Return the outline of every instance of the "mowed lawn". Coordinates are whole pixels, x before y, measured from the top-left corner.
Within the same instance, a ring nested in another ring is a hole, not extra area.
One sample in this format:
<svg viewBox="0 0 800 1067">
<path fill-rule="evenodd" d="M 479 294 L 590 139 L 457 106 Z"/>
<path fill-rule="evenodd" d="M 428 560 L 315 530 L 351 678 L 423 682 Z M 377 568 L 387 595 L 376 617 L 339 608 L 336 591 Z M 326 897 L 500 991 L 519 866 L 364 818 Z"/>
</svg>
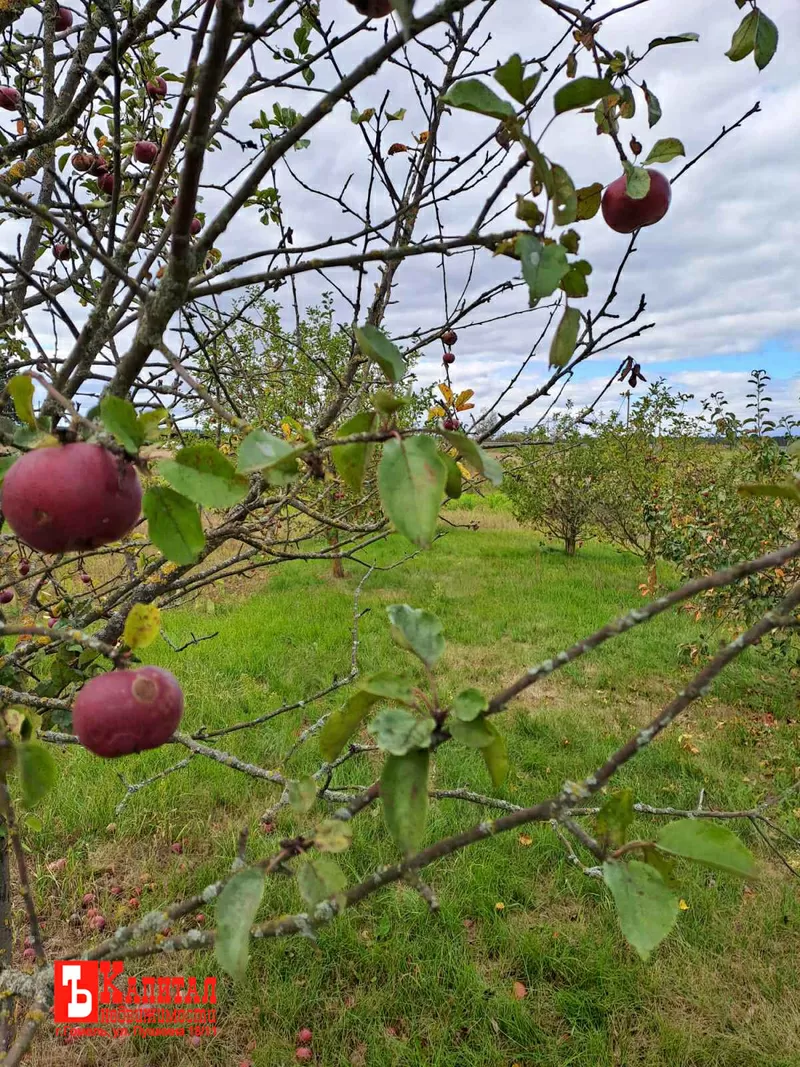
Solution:
<svg viewBox="0 0 800 1067">
<path fill-rule="evenodd" d="M 246 984 L 219 975 L 218 1034 L 196 1049 L 179 1039 L 47 1045 L 33 1055 L 33 1064 L 208 1065 L 272 1067 L 294 1063 L 295 1032 L 305 1024 L 314 1030 L 315 1062 L 330 1067 L 586 1067 L 646 1065 L 677 1067 L 795 1067 L 800 1063 L 800 909 L 797 880 L 769 854 L 748 824 L 736 825 L 763 860 L 764 879 L 747 886 L 727 876 L 682 868 L 681 895 L 688 905 L 670 939 L 643 965 L 622 939 L 606 888 L 571 866 L 550 827 L 524 828 L 453 855 L 423 872 L 442 904 L 437 914 L 407 885 L 379 892 L 309 940 L 296 938 L 254 944 Z M 74 940 L 82 895 L 94 890 L 111 929 L 134 915 L 127 901 L 140 888 L 142 911 L 195 892 L 229 870 L 240 829 L 250 826 L 249 856 L 271 855 L 279 839 L 309 824 L 290 812 L 280 813 L 273 833 L 260 830 L 260 817 L 278 799 L 279 789 L 203 759 L 133 795 L 120 815 L 114 813 L 126 787 L 187 756 L 186 750 L 170 746 L 151 754 L 106 763 L 74 749 L 59 755 L 63 775 L 29 844 L 50 955 L 57 959 Z M 641 601 L 639 563 L 605 546 L 590 543 L 572 561 L 502 514 L 480 509 L 455 517 L 482 523 L 481 530 L 449 529 L 431 550 L 392 570 L 375 571 L 362 589 L 359 656 L 361 671 L 415 669 L 413 661 L 391 643 L 384 608 L 400 601 L 437 613 L 449 643 L 438 674 L 445 698 L 471 684 L 490 694 L 524 670 Z M 364 570 L 348 562 L 346 579 L 337 581 L 317 562 L 276 567 L 249 595 L 221 593 L 165 615 L 164 627 L 175 645 L 218 630 L 218 636 L 175 655 L 161 640 L 147 650 L 150 658 L 178 674 L 188 699 L 184 728 L 221 727 L 310 695 L 350 669 L 353 589 Z M 701 628 L 688 611 L 675 611 L 629 633 L 529 690 L 497 722 L 508 736 L 513 770 L 499 795 L 518 803 L 536 802 L 590 771 L 679 688 L 691 671 L 681 650 L 696 641 Z M 748 808 L 800 778 L 795 678 L 753 650 L 741 658 L 703 701 L 618 776 L 645 803 L 692 808 L 703 789 L 708 807 Z M 263 767 L 276 768 L 300 730 L 343 701 L 342 693 L 213 743 Z M 354 845 L 340 860 L 351 882 L 396 857 L 376 805 L 354 822 Z M 435 757 L 434 786 L 492 791 L 480 757 L 449 743 Z M 432 802 L 427 841 L 470 826 L 488 814 L 484 808 L 448 799 Z M 293 879 L 275 876 L 266 886 L 262 916 L 303 910 Z M 129 968 L 138 973 L 216 973 L 213 957 L 173 957 Z M 344 765 L 335 783 L 367 785 L 380 765 L 370 754 Z M 320 763 L 313 739 L 292 758 L 288 771 L 299 776 Z M 368 556 L 385 567 L 408 550 L 394 537 Z M 798 833 L 799 796 L 775 810 L 783 826 Z M 658 820 L 641 819 L 633 833 L 646 838 Z M 65 855 L 66 870 L 49 874 L 45 864 Z M 800 863 L 787 841 L 787 861 Z"/>
</svg>

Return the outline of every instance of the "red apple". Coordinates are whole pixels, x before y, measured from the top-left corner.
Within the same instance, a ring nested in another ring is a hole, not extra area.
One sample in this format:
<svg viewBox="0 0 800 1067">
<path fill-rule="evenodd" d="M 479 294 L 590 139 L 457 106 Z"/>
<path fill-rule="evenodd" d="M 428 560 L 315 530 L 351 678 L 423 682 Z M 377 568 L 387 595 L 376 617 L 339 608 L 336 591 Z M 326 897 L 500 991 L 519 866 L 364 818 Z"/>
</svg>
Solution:
<svg viewBox="0 0 800 1067">
<path fill-rule="evenodd" d="M 136 161 L 145 164 L 152 164 L 158 156 L 159 147 L 155 142 L 149 141 L 139 141 L 135 143 L 133 155 Z"/>
<path fill-rule="evenodd" d="M 441 334 L 441 339 L 444 344 L 449 347 L 456 343 L 457 339 L 457 335 L 455 331 L 451 329 L 447 329 Z"/>
<path fill-rule="evenodd" d="M 9 588 L 5 588 L 0 591 L 0 604 L 4 605 L 9 603 L 13 601 L 15 595 L 13 589 Z"/>
<path fill-rule="evenodd" d="M 95 176 L 101 176 L 109 171 L 110 167 L 110 161 L 101 155 L 97 155 L 90 157 L 92 160 L 90 170 L 91 174 Z"/>
<path fill-rule="evenodd" d="M 392 11 L 391 3 L 387 0 L 349 0 L 360 14 L 368 18 L 380 18 L 388 16 Z"/>
<path fill-rule="evenodd" d="M 303 1027 L 298 1031 L 297 1038 L 298 1045 L 310 1045 L 313 1038 L 313 1033 L 311 1029 L 307 1027 Z"/>
<path fill-rule="evenodd" d="M 59 261 L 66 261 L 70 259 L 72 255 L 71 250 L 69 245 L 64 243 L 58 243 L 53 246 L 53 254 L 55 259 Z"/>
<path fill-rule="evenodd" d="M 20 563 L 18 567 L 18 572 L 22 577 L 26 577 L 30 570 L 30 562 L 24 558 Z"/>
<path fill-rule="evenodd" d="M 458 419 L 449 417 L 444 419 L 443 425 L 445 430 L 449 431 L 453 431 L 458 430 L 460 424 Z"/>
<path fill-rule="evenodd" d="M 55 19 L 55 28 L 56 32 L 60 33 L 70 29 L 73 24 L 73 14 L 70 9 L 63 7 L 58 7 Z"/>
<path fill-rule="evenodd" d="M 142 491 L 135 467 L 99 445 L 77 442 L 68 445 L 36 449 L 22 455 L 7 472 L 2 488 L 2 510 L 14 533 L 28 546 L 44 553 L 59 553 L 94 548 L 119 540 L 133 528 L 140 516 Z"/>
<path fill-rule="evenodd" d="M 447 350 L 443 355 L 443 363 L 446 365 L 452 365 L 455 361 L 455 354 Z"/>
<path fill-rule="evenodd" d="M 79 691 L 73 706 L 73 727 L 81 743 L 96 755 L 112 758 L 159 747 L 166 742 L 178 727 L 183 713 L 183 694 L 177 679 L 169 672 L 153 665 L 133 670 L 116 670 L 90 679 Z M 139 906 L 133 897 L 128 906 Z"/>
<path fill-rule="evenodd" d="M 202 227 L 202 223 L 200 219 L 196 217 L 194 217 L 191 222 L 190 227 L 190 235 L 196 236 L 201 231 Z"/>
<path fill-rule="evenodd" d="M 156 76 L 155 78 L 146 82 L 145 89 L 148 96 L 152 99 L 159 99 L 165 97 L 167 93 L 167 84 L 165 80 L 162 76 Z"/>
<path fill-rule="evenodd" d="M 80 573 L 78 576 L 80 581 L 84 584 L 88 585 L 92 584 L 92 579 L 90 575 L 86 573 Z"/>
<path fill-rule="evenodd" d="M 313 1052 L 311 1048 L 305 1047 L 300 1047 L 296 1049 L 295 1057 L 298 1062 L 309 1062 L 313 1057 Z"/>
<path fill-rule="evenodd" d="M 0 109 L 14 111 L 19 109 L 21 101 L 21 96 L 17 89 L 11 86 L 0 86 Z"/>
<path fill-rule="evenodd" d="M 627 192 L 626 175 L 622 175 L 607 187 L 602 198 L 602 212 L 607 225 L 616 232 L 628 234 L 642 227 L 655 224 L 665 216 L 669 208 L 671 199 L 671 187 L 667 178 L 657 170 L 647 169 L 650 176 L 650 188 L 646 196 L 640 199 L 631 198 Z"/>
<path fill-rule="evenodd" d="M 113 174 L 108 171 L 101 173 L 98 179 L 98 186 L 100 190 L 110 196 L 113 195 L 115 184 L 115 179 Z"/>
<path fill-rule="evenodd" d="M 101 913 L 91 918 L 90 925 L 91 927 L 101 932 L 105 927 L 106 923 L 105 917 Z"/>
</svg>

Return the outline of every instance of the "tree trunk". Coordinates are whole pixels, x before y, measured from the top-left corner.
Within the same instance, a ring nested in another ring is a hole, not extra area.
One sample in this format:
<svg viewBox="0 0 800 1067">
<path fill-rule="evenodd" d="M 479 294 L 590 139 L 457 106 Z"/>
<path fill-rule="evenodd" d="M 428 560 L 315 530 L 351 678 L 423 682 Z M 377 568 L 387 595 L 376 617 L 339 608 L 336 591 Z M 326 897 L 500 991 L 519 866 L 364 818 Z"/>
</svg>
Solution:
<svg viewBox="0 0 800 1067">
<path fill-rule="evenodd" d="M 564 537 L 564 545 L 566 556 L 573 557 L 576 553 L 576 537 L 574 533 Z"/>
<path fill-rule="evenodd" d="M 337 579 L 345 578 L 342 558 L 337 556 L 332 559 L 332 576 Z M 329 544 L 334 548 L 338 547 L 339 541 L 338 532 L 334 529 L 329 532 L 328 537 Z"/>
<path fill-rule="evenodd" d="M 12 966 L 13 937 L 11 919 L 11 893 L 7 823 L 0 815 L 0 970 Z M 9 999 L 5 1005 L 5 1009 L 0 1019 L 0 1053 L 4 1053 L 9 1046 L 11 1036 L 9 1024 L 13 1008 L 13 1000 Z"/>
</svg>

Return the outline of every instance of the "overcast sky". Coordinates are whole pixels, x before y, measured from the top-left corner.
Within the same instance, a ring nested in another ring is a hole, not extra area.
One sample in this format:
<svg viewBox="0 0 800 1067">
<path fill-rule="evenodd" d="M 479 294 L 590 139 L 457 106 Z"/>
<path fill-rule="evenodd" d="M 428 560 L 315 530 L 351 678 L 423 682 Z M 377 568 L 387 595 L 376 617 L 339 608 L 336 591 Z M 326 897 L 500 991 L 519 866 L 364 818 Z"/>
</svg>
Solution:
<svg viewBox="0 0 800 1067">
<path fill-rule="evenodd" d="M 662 223 L 641 232 L 636 253 L 625 272 L 614 309 L 625 317 L 646 293 L 648 309 L 640 321 L 656 323 L 644 336 L 584 364 L 564 395 L 579 404 L 592 399 L 623 356 L 632 354 L 650 380 L 662 375 L 673 386 L 701 397 L 721 388 L 742 414 L 749 370 L 763 366 L 773 376 L 774 414 L 800 414 L 800 220 L 797 208 L 800 163 L 800 69 L 797 60 L 800 20 L 799 0 L 764 0 L 764 7 L 782 32 L 777 55 L 762 73 L 750 57 L 736 64 L 723 55 L 742 14 L 733 0 L 656 0 L 611 19 L 600 37 L 609 48 L 630 46 L 640 55 L 653 37 L 692 30 L 700 34 L 700 42 L 656 49 L 636 70 L 662 101 L 663 119 L 651 132 L 640 92 L 635 119 L 621 125 L 625 143 L 634 132 L 647 150 L 658 137 L 679 137 L 690 159 L 759 100 L 763 109 L 676 182 L 671 209 Z M 526 313 L 526 295 L 519 287 L 460 327 L 452 376 L 456 387 L 476 389 L 477 412 L 492 402 L 519 367 L 544 324 L 545 309 Z M 350 105 L 344 100 L 312 133 L 308 150 L 290 153 L 286 161 L 306 185 L 337 193 L 349 179 L 347 200 L 361 210 L 369 172 L 360 131 L 350 120 Z M 577 185 L 612 181 L 621 170 L 609 137 L 596 137 L 591 114 L 562 115 L 550 126 L 552 92 L 547 93 L 530 129 L 549 157 L 565 165 Z M 527 59 L 545 53 L 561 32 L 561 20 L 532 0 L 499 0 L 483 26 L 473 70 L 487 72 L 517 50 Z M 403 264 L 384 328 L 394 337 L 432 328 L 445 319 L 441 263 L 433 256 L 415 258 Z M 296 246 L 359 229 L 334 202 L 309 193 L 280 166 L 285 223 L 294 227 Z M 355 95 L 358 108 L 376 107 L 390 90 L 390 109 L 407 108 L 406 119 L 391 125 L 391 139 L 409 143 L 425 126 L 409 79 L 398 66 L 389 66 L 359 86 Z M 610 231 L 599 216 L 581 225 L 581 255 L 594 264 L 589 299 L 579 303 L 583 310 L 596 309 L 607 291 L 628 238 Z M 519 279 L 518 263 L 481 250 L 474 264 L 470 255 L 452 256 L 446 260 L 447 289 L 451 303 L 468 280 L 469 297 L 495 282 Z M 276 100 L 305 112 L 339 78 L 329 64 L 319 67 L 312 92 L 268 91 L 247 100 L 234 121 L 237 132 L 252 139 L 251 120 Z M 493 119 L 455 110 L 443 119 L 440 148 L 443 158 L 461 153 L 493 132 Z M 225 256 L 276 245 L 276 227 L 260 227 L 251 212 L 237 219 L 218 243 Z M 445 235 L 465 233 L 502 169 L 490 182 L 444 204 L 440 216 Z M 499 409 L 503 412 L 534 390 L 546 374 L 549 336 Z M 381 42 L 384 22 L 376 22 L 375 32 L 358 35 L 336 56 L 344 73 Z M 225 143 L 224 151 L 208 156 L 203 179 L 217 184 L 241 165 L 236 149 Z M 323 0 L 321 15 L 340 32 L 361 20 L 346 0 Z M 424 353 L 416 372 L 423 383 L 439 380 L 441 348 L 434 344 Z M 314 304 L 331 283 L 312 273 L 299 279 L 300 304 Z M 510 204 L 508 213 L 490 224 L 495 232 L 513 225 L 514 193 L 527 191 L 527 173 L 522 173 L 501 202 Z M 437 72 L 436 61 L 417 44 L 408 51 L 413 65 Z M 330 280 L 352 294 L 357 279 L 350 267 L 331 272 Z M 438 221 L 432 212 L 422 214 L 414 237 L 436 236 Z M 394 181 L 401 185 L 409 163 L 400 153 L 386 162 Z M 165 63 L 180 71 L 182 47 L 160 43 Z M 221 196 L 208 189 L 201 207 L 211 215 Z M 375 201 L 372 219 L 390 214 L 386 196 Z M 42 338 L 50 327 L 44 312 L 33 317 Z M 678 159 L 658 167 L 671 177 L 683 166 Z M 587 53 L 583 53 L 578 74 L 594 74 Z M 608 408 L 620 405 L 620 385 L 609 394 Z M 520 418 L 514 428 L 533 422 L 541 407 Z M 286 286 L 276 295 L 290 309 L 292 296 Z M 369 266 L 367 294 L 378 277 L 377 266 Z M 443 38 L 439 29 L 425 39 L 435 44 Z M 339 302 L 342 321 L 348 321 L 346 304 Z M 71 302 L 78 321 L 86 313 Z M 266 5 L 257 0 L 254 15 Z"/>
<path fill-rule="evenodd" d="M 612 47 L 630 44 L 639 55 L 653 37 L 691 30 L 699 32 L 700 42 L 656 49 L 638 70 L 662 102 L 663 120 L 650 132 L 640 95 L 635 119 L 622 125 L 626 139 L 634 132 L 647 149 L 657 137 L 679 137 L 690 159 L 759 100 L 763 108 L 676 183 L 670 212 L 660 224 L 642 232 L 620 291 L 617 310 L 630 313 L 642 292 L 648 296 L 646 318 L 657 327 L 611 356 L 587 362 L 566 395 L 580 403 L 593 397 L 622 355 L 633 354 L 651 379 L 662 374 L 673 386 L 703 396 L 721 388 L 742 412 L 749 370 L 764 366 L 772 375 L 775 413 L 800 413 L 800 219 L 797 209 L 800 165 L 800 75 L 796 49 L 800 31 L 800 4 L 795 0 L 765 0 L 765 10 L 778 23 L 782 37 L 775 59 L 760 73 L 751 57 L 735 64 L 723 55 L 742 14 L 732 0 L 658 0 L 614 18 L 604 39 Z M 475 388 L 480 406 L 492 400 L 518 366 L 540 328 L 541 311 L 460 331 L 454 377 L 456 385 Z M 592 115 L 564 115 L 548 130 L 541 147 L 567 167 L 577 184 L 612 181 L 620 165 L 609 137 L 594 138 Z M 386 327 L 399 334 L 442 320 L 442 285 L 437 263 L 427 258 L 406 263 Z M 481 51 L 480 66 L 487 69 L 516 50 L 533 56 L 539 24 L 552 35 L 556 20 L 526 0 L 502 0 L 489 22 L 492 39 Z M 347 106 L 315 133 L 309 154 L 319 179 L 333 187 L 354 169 Z M 608 230 L 600 216 L 581 226 L 581 253 L 594 264 L 589 305 L 606 290 L 628 238 Z M 395 69 L 362 85 L 356 96 L 360 107 L 375 105 L 385 87 L 393 89 L 392 106 L 414 108 L 409 89 Z M 481 137 L 493 120 L 456 111 L 444 124 L 443 153 Z M 466 228 L 486 190 L 461 199 L 445 216 L 454 232 Z M 540 359 L 531 362 L 508 399 L 516 400 L 532 391 L 546 373 L 546 342 Z M 478 281 L 515 277 L 512 261 L 481 256 Z M 334 226 L 329 205 L 311 206 L 299 229 L 309 235 Z M 421 380 L 436 380 L 441 366 L 435 345 L 418 368 Z M 522 310 L 525 298 L 518 290 L 498 306 L 506 310 Z M 397 141 L 420 129 L 412 121 L 397 125 Z M 458 262 L 448 265 L 455 294 L 463 271 Z M 537 136 L 552 113 L 548 105 L 532 126 Z M 678 159 L 659 168 L 672 177 L 683 163 Z M 401 154 L 389 162 L 399 176 L 407 164 Z M 619 390 L 613 391 L 608 405 L 620 404 Z M 582 59 L 579 73 L 594 73 Z M 526 176 L 511 191 L 525 191 Z M 311 294 L 314 287 L 306 282 L 301 291 Z"/>
</svg>

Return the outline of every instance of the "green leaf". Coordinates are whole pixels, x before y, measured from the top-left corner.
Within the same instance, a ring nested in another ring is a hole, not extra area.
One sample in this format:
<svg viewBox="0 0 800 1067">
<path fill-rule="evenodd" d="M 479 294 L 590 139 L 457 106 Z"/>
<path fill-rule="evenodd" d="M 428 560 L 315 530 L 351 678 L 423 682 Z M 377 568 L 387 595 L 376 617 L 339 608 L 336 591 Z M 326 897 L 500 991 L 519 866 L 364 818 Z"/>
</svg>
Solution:
<svg viewBox="0 0 800 1067">
<path fill-rule="evenodd" d="M 645 164 L 654 163 L 663 163 L 668 162 L 678 156 L 685 156 L 685 150 L 681 141 L 676 138 L 664 138 L 656 142 L 645 160 Z"/>
<path fill-rule="evenodd" d="M 763 70 L 769 63 L 777 50 L 779 35 L 777 26 L 761 10 L 757 9 L 758 20 L 755 37 L 754 52 L 755 61 L 759 70 Z"/>
<path fill-rule="evenodd" d="M 166 487 L 154 486 L 145 492 L 142 504 L 142 511 L 147 520 L 150 539 L 168 560 L 183 565 L 194 563 L 206 542 L 197 506 L 185 497 Z"/>
<path fill-rule="evenodd" d="M 373 325 L 368 324 L 364 326 L 356 328 L 355 335 L 356 341 L 362 353 L 368 358 L 379 365 L 389 381 L 395 383 L 401 380 L 406 371 L 406 362 L 401 352 L 385 335 L 382 331 Z"/>
<path fill-rule="evenodd" d="M 560 226 L 569 225 L 577 220 L 577 194 L 571 178 L 564 168 L 554 162 L 552 169 L 554 184 L 553 211 L 555 223 Z"/>
<path fill-rule="evenodd" d="M 459 431 L 443 431 L 442 435 L 458 452 L 465 465 L 475 472 L 484 476 L 495 486 L 500 486 L 504 473 L 503 467 L 490 453 L 483 449 L 472 439 Z"/>
<path fill-rule="evenodd" d="M 407 605 L 391 605 L 386 609 L 389 617 L 392 638 L 398 646 L 415 654 L 430 668 L 434 667 L 445 650 L 445 641 L 440 620 L 434 615 L 422 609 L 414 609 Z"/>
<path fill-rule="evenodd" d="M 603 865 L 603 877 L 613 896 L 621 929 L 625 937 L 643 960 L 647 959 L 654 948 L 658 946 L 670 932 L 676 921 L 679 913 L 678 900 L 658 872 L 653 867 L 635 860 L 627 862 L 606 861 Z"/>
<path fill-rule="evenodd" d="M 633 199 L 642 199 L 648 194 L 650 187 L 650 174 L 642 167 L 634 166 L 626 162 L 624 166 L 626 177 L 626 191 L 628 196 Z"/>
<path fill-rule="evenodd" d="M 163 407 L 159 407 L 141 413 L 138 417 L 141 432 L 145 441 L 153 441 L 158 439 L 160 435 L 160 424 L 169 418 L 169 413 L 167 409 Z"/>
<path fill-rule="evenodd" d="M 601 182 L 595 182 L 588 186 L 580 188 L 576 192 L 577 202 L 576 221 L 592 219 L 595 216 L 600 208 L 602 196 L 603 186 Z"/>
<path fill-rule="evenodd" d="M 495 94 L 493 90 L 477 79 L 467 79 L 457 82 L 451 87 L 442 99 L 442 103 L 462 109 L 483 114 L 500 120 L 515 116 L 515 110 L 512 105 Z"/>
<path fill-rule="evenodd" d="M 753 855 L 733 832 L 726 827 L 707 819 L 683 819 L 668 824 L 661 829 L 655 841 L 658 850 L 700 863 L 706 866 L 745 878 L 754 876 L 757 866 Z"/>
<path fill-rule="evenodd" d="M 612 94 L 615 90 L 613 86 L 608 80 L 594 77 L 580 77 L 569 82 L 557 90 L 554 96 L 554 106 L 556 115 L 572 109 L 581 108 L 593 103 L 602 97 Z"/>
<path fill-rule="evenodd" d="M 303 447 L 298 448 L 285 440 L 261 429 L 257 429 L 250 432 L 241 443 L 238 454 L 237 470 L 244 475 L 260 470 L 271 484 L 283 485 L 298 473 L 297 455 L 304 451 Z"/>
<path fill-rule="evenodd" d="M 521 261 L 523 276 L 528 285 L 531 303 L 543 297 L 552 295 L 569 268 L 564 248 L 560 244 L 545 245 L 531 234 L 522 234 L 516 238 L 515 247 Z"/>
<path fill-rule="evenodd" d="M 730 48 L 725 54 L 734 62 L 742 60 L 754 50 L 756 38 L 756 33 L 759 20 L 759 11 L 751 10 L 742 20 L 734 34 Z"/>
<path fill-rule="evenodd" d="M 581 313 L 577 308 L 567 307 L 558 325 L 551 344 L 549 356 L 549 367 L 562 367 L 566 365 L 573 355 L 577 342 L 581 321 Z"/>
<path fill-rule="evenodd" d="M 399 849 L 405 855 L 418 851 L 424 837 L 428 803 L 428 780 L 429 754 L 427 750 L 417 750 L 402 756 L 387 756 L 381 776 L 380 787 L 384 816 L 388 830 Z"/>
<path fill-rule="evenodd" d="M 317 793 L 316 785 L 311 777 L 306 776 L 298 780 L 290 780 L 287 784 L 288 803 L 293 810 L 299 813 L 307 813 L 314 805 Z"/>
<path fill-rule="evenodd" d="M 592 272 L 592 265 L 585 260 L 580 260 L 573 263 L 568 272 L 561 281 L 560 286 L 567 296 L 575 298 L 587 297 L 589 292 L 587 278 Z"/>
<path fill-rule="evenodd" d="M 800 502 L 800 483 L 794 484 L 787 482 L 774 484 L 745 483 L 738 486 L 738 492 L 745 496 L 776 498 L 788 499 L 794 502 Z"/>
<path fill-rule="evenodd" d="M 434 720 L 429 717 L 419 718 L 403 708 L 382 708 L 366 729 L 375 739 L 380 749 L 396 756 L 401 756 L 416 748 L 428 748 L 431 743 L 431 735 L 435 726 Z"/>
<path fill-rule="evenodd" d="M 47 747 L 39 742 L 29 741 L 17 745 L 15 749 L 23 803 L 27 808 L 31 808 L 49 792 L 54 788 L 58 777 L 58 768 L 54 757 Z"/>
<path fill-rule="evenodd" d="M 392 439 L 385 443 L 377 474 L 379 495 L 385 512 L 397 530 L 420 548 L 429 548 L 434 536 L 446 480 L 446 470 L 433 438 L 424 436 L 416 436 L 400 440 Z"/>
<path fill-rule="evenodd" d="M 160 631 L 161 623 L 161 613 L 159 608 L 153 604 L 136 603 L 130 610 L 126 618 L 122 637 L 123 643 L 133 650 L 148 647 L 157 637 Z"/>
<path fill-rule="evenodd" d="M 393 700 L 411 706 L 414 702 L 413 687 L 410 678 L 387 671 L 382 671 L 369 676 L 361 682 L 359 688 L 378 699 L 384 699 Z"/>
<path fill-rule="evenodd" d="M 617 791 L 609 795 L 604 801 L 596 818 L 596 829 L 598 837 L 609 847 L 617 848 L 622 846 L 626 840 L 626 831 L 634 817 L 634 799 L 632 790 L 626 788 Z"/>
<path fill-rule="evenodd" d="M 674 876 L 675 861 L 660 853 L 656 847 L 648 844 L 642 848 L 642 861 L 656 870 L 661 876 L 668 887 L 673 890 L 678 890 L 678 885 Z"/>
<path fill-rule="evenodd" d="M 0 457 L 0 486 L 2 486 L 3 481 L 8 471 L 13 465 L 19 457 L 13 454 Z"/>
<path fill-rule="evenodd" d="M 542 211 L 534 201 L 526 199 L 523 195 L 516 195 L 517 206 L 514 216 L 524 222 L 532 228 L 536 227 L 544 218 Z"/>
<path fill-rule="evenodd" d="M 521 104 L 525 104 L 534 90 L 541 76 L 538 72 L 528 78 L 524 78 L 524 66 L 519 54 L 514 54 L 502 65 L 498 65 L 493 75 L 494 79 L 516 100 Z"/>
<path fill-rule="evenodd" d="M 346 743 L 362 722 L 373 705 L 379 698 L 369 693 L 359 690 L 350 697 L 343 707 L 332 712 L 320 732 L 320 749 L 325 762 L 331 762 L 337 758 Z"/>
<path fill-rule="evenodd" d="M 451 455 L 443 454 L 441 457 L 446 469 L 445 495 L 450 499 L 459 499 L 462 493 L 462 475 L 457 463 Z"/>
<path fill-rule="evenodd" d="M 20 421 L 24 423 L 33 430 L 37 429 L 35 416 L 33 408 L 34 384 L 32 379 L 26 375 L 19 374 L 13 376 L 6 385 L 6 391 L 12 400 L 15 412 Z"/>
<path fill-rule="evenodd" d="M 548 196 L 552 199 L 554 192 L 554 184 L 552 172 L 549 163 L 534 141 L 525 135 L 521 135 L 520 140 L 533 166 L 533 175 L 540 181 Z"/>
<path fill-rule="evenodd" d="M 352 824 L 339 819 L 325 819 L 316 829 L 314 833 L 314 846 L 322 852 L 339 853 L 346 851 L 352 843 Z"/>
<path fill-rule="evenodd" d="M 651 129 L 659 121 L 662 116 L 662 111 L 659 100 L 653 92 L 647 87 L 646 82 L 642 81 L 642 89 L 644 93 L 648 111 L 648 124 Z"/>
<path fill-rule="evenodd" d="M 474 688 L 469 688 L 460 692 L 454 700 L 452 710 L 457 719 L 463 722 L 471 722 L 488 709 L 488 701 L 484 694 Z"/>
<path fill-rule="evenodd" d="M 221 968 L 238 982 L 244 978 L 248 962 L 250 931 L 261 901 L 264 885 L 264 873 L 258 869 L 248 868 L 235 874 L 223 889 L 217 901 L 216 910 L 217 927 L 215 945 L 215 956 Z"/>
<path fill-rule="evenodd" d="M 312 909 L 330 898 L 334 898 L 341 908 L 344 904 L 343 893 L 347 884 L 346 878 L 338 864 L 329 854 L 312 858 L 307 857 L 297 870 L 298 889 L 305 903 Z"/>
<path fill-rule="evenodd" d="M 107 394 L 101 398 L 99 406 L 101 420 L 106 430 L 111 433 L 128 453 L 136 455 L 145 438 L 144 432 L 134 406 L 131 402 L 126 399 L 113 395 Z"/>
<path fill-rule="evenodd" d="M 470 748 L 483 749 L 493 744 L 497 735 L 491 724 L 479 717 L 471 721 L 463 721 L 456 719 L 447 724 L 449 731 L 454 739 Z"/>
<path fill-rule="evenodd" d="M 379 389 L 373 395 L 371 399 L 372 404 L 376 411 L 389 416 L 404 407 L 408 406 L 412 399 L 412 396 L 405 394 L 398 395 L 386 389 Z"/>
<path fill-rule="evenodd" d="M 167 481 L 175 490 L 196 503 L 212 508 L 227 508 L 243 499 L 249 488 L 248 479 L 237 472 L 232 463 L 211 444 L 198 444 L 188 446 L 180 450 L 173 460 L 163 460 L 157 466 L 157 473 Z"/>
<path fill-rule="evenodd" d="M 320 748 L 324 759 L 328 762 L 335 760 L 349 739 L 358 728 L 373 705 L 380 699 L 388 699 L 410 704 L 414 701 L 410 680 L 387 671 L 375 674 L 363 680 L 359 688 L 348 700 L 342 708 L 335 711 L 329 716 L 320 733 Z"/>
<path fill-rule="evenodd" d="M 648 46 L 650 50 L 662 46 L 683 43 L 699 42 L 699 33 L 691 32 L 652 39 Z"/>
<path fill-rule="evenodd" d="M 574 255 L 578 253 L 580 242 L 580 235 L 575 229 L 569 229 L 560 234 L 559 239 L 559 243 L 565 248 L 567 252 Z"/>
<path fill-rule="evenodd" d="M 480 751 L 485 763 L 494 787 L 499 789 L 505 781 L 509 770 L 509 761 L 506 741 L 491 721 L 484 720 L 485 727 L 494 735 L 491 744 L 481 748 Z"/>
<path fill-rule="evenodd" d="M 619 108 L 619 114 L 621 118 L 628 120 L 634 117 L 636 108 L 635 100 L 631 87 L 627 84 L 622 86 L 620 91 Z"/>
<path fill-rule="evenodd" d="M 334 465 L 345 484 L 355 493 L 360 493 L 365 472 L 374 450 L 374 443 L 364 442 L 332 447 L 331 454 Z M 376 413 L 372 411 L 362 411 L 345 421 L 337 431 L 337 436 L 347 436 L 359 433 L 367 433 L 373 430 L 376 420 Z"/>
</svg>

